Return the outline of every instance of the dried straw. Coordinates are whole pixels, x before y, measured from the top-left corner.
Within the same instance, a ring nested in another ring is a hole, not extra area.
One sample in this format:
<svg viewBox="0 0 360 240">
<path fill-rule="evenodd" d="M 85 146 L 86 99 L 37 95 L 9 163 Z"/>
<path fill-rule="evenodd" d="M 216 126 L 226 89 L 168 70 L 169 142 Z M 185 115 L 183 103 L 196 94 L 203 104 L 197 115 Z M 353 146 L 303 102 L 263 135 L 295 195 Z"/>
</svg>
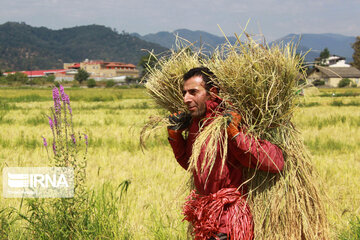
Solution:
<svg viewBox="0 0 360 240">
<path fill-rule="evenodd" d="M 145 85 L 149 93 L 158 105 L 170 111 L 171 113 L 179 111 L 188 111 L 183 101 L 182 91 L 183 83 L 183 74 L 191 69 L 200 65 L 200 60 L 203 54 L 199 51 L 194 53 L 191 49 L 191 45 L 187 46 L 178 51 L 171 50 L 170 54 L 158 60 L 157 66 L 151 69 L 145 79 L 147 81 Z M 179 45 L 184 45 L 182 41 Z"/>
<path fill-rule="evenodd" d="M 319 184 L 306 150 L 298 132 L 292 121 L 293 113 L 296 108 L 296 92 L 298 88 L 297 81 L 303 59 L 296 54 L 296 48 L 292 45 L 267 47 L 260 44 L 249 38 L 245 44 L 239 41 L 234 45 L 226 44 L 220 48 L 209 58 L 204 58 L 200 51 L 196 52 L 190 51 L 186 48 L 178 52 L 173 51 L 169 58 L 160 59 L 158 67 L 150 73 L 146 86 L 150 94 L 158 104 L 171 112 L 186 110 L 182 97 L 182 75 L 193 67 L 205 66 L 215 73 L 218 79 L 212 79 L 220 89 L 221 97 L 227 102 L 232 102 L 231 109 L 237 111 L 242 117 L 242 125 L 247 128 L 247 133 L 256 139 L 265 139 L 277 145 L 282 149 L 285 159 L 285 166 L 281 174 L 272 174 L 251 169 L 245 170 L 246 182 L 249 190 L 248 199 L 254 217 L 255 227 L 255 239 L 328 239 L 328 225 L 323 203 L 323 198 L 319 191 Z M 202 170 L 213 167 L 218 148 L 224 163 L 227 152 L 226 120 L 225 116 L 220 115 L 198 135 L 193 147 L 193 154 L 190 159 L 190 166 L 189 171 L 199 171 L 195 164 L 202 148 L 206 145 L 206 153 L 208 160 L 208 165 L 202 166 Z M 229 104 L 222 107 L 229 109 Z"/>
</svg>

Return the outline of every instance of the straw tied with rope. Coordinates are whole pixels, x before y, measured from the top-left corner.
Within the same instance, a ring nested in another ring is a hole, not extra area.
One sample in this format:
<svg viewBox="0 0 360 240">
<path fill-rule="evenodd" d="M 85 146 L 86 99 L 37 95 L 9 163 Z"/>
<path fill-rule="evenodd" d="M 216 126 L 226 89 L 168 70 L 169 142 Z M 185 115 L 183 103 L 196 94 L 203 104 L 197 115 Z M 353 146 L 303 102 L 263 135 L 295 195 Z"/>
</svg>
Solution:
<svg viewBox="0 0 360 240">
<path fill-rule="evenodd" d="M 254 221 L 246 199 L 247 189 L 244 184 L 243 169 L 254 168 L 276 174 L 282 170 L 284 165 L 283 153 L 280 148 L 268 141 L 252 138 L 241 125 L 241 116 L 235 111 L 228 107 L 231 103 L 224 101 L 218 96 L 220 90 L 212 83 L 216 77 L 207 67 L 196 67 L 184 74 L 183 79 L 183 100 L 189 113 L 179 111 L 169 116 L 170 125 L 168 127 L 169 141 L 177 161 L 184 169 L 192 171 L 195 188 L 188 197 L 183 208 L 184 218 L 192 224 L 195 239 L 203 240 L 214 239 L 241 239 L 248 240 L 254 238 Z M 212 124 L 222 127 L 227 131 L 214 131 L 220 135 L 205 139 L 199 139 L 201 133 L 207 130 L 207 127 Z M 187 138 L 183 137 L 183 131 L 187 131 Z M 200 142 L 199 147 L 193 146 Z M 212 145 L 212 149 L 207 148 Z"/>
</svg>

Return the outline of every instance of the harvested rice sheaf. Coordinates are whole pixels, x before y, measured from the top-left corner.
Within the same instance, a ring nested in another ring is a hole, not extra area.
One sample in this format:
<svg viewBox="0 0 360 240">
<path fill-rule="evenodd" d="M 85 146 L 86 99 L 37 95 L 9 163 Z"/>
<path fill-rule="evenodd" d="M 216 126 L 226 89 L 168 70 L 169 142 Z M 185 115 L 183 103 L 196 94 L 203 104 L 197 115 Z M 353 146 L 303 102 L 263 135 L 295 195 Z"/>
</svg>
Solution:
<svg viewBox="0 0 360 240">
<path fill-rule="evenodd" d="M 249 38 L 245 43 L 239 41 L 234 45 L 226 44 L 214 52 L 211 57 L 204 57 L 200 51 L 196 52 L 185 50 L 174 52 L 168 57 L 160 60 L 157 68 L 153 69 L 148 77 L 146 86 L 150 94 L 158 104 L 171 112 L 186 111 L 182 96 L 183 74 L 194 67 L 206 66 L 218 77 L 212 81 L 220 88 L 220 97 L 224 99 L 224 107 L 232 111 L 237 111 L 242 117 L 242 123 L 248 134 L 256 139 L 265 139 L 277 145 L 282 149 L 285 159 L 284 170 L 279 174 L 272 174 L 252 169 L 246 170 L 245 174 L 247 178 L 245 182 L 249 190 L 247 198 L 254 216 L 255 230 L 255 239 L 328 239 L 328 224 L 324 207 L 324 201 L 319 189 L 319 184 L 308 154 L 301 139 L 300 135 L 292 121 L 293 113 L 296 108 L 296 93 L 298 89 L 298 77 L 301 73 L 302 58 L 296 54 L 296 48 L 292 45 L 266 47 Z M 220 115 L 199 134 L 193 146 L 193 154 L 190 159 L 190 166 L 194 166 L 203 145 L 207 141 L 207 157 L 209 161 L 205 168 L 213 166 L 216 156 L 212 150 L 222 146 L 223 162 L 227 153 L 227 135 L 223 134 L 226 127 L 224 116 Z M 194 167 L 188 171 L 200 171 Z"/>
</svg>

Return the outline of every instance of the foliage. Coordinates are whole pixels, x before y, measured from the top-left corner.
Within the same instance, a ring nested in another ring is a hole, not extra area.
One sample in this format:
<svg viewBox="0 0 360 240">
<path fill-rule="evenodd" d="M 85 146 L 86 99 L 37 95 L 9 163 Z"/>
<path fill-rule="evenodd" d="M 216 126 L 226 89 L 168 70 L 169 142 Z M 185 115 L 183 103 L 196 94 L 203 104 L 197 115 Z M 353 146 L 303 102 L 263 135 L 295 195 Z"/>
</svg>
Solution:
<svg viewBox="0 0 360 240">
<path fill-rule="evenodd" d="M 359 240 L 360 238 L 360 217 L 355 217 L 354 219 L 350 220 L 350 228 L 345 230 L 339 234 L 339 240 Z"/>
<path fill-rule="evenodd" d="M 325 49 L 321 52 L 320 53 L 319 57 L 323 60 L 324 59 L 329 58 L 330 54 L 329 50 L 327 49 L 329 48 L 323 48 Z"/>
<path fill-rule="evenodd" d="M 86 59 L 102 59 L 106 61 L 119 61 L 137 64 L 144 52 L 140 49 L 152 49 L 159 54 L 167 49 L 159 45 L 144 41 L 128 34 L 117 33 L 110 28 L 104 26 L 96 25 L 81 26 L 57 30 L 53 30 L 43 27 L 34 27 L 21 23 L 9 22 L 4 24 L 0 25 L 0 68 L 4 69 L 9 68 L 16 70 L 34 69 L 32 70 L 43 69 L 63 68 L 62 62 L 76 62 Z"/>
<path fill-rule="evenodd" d="M 32 78 L 28 80 L 27 84 L 32 85 L 44 85 L 46 83 L 47 79 L 48 78 L 44 78 L 43 77 L 39 78 Z"/>
<path fill-rule="evenodd" d="M 129 84 L 138 84 L 139 82 L 139 78 L 132 77 L 128 76 L 127 78 L 126 76 L 126 83 Z"/>
<path fill-rule="evenodd" d="M 28 79 L 27 75 L 21 72 L 17 72 L 13 74 L 8 74 L 6 77 L 7 81 L 11 83 L 12 82 L 19 82 L 23 84 L 25 84 L 26 83 Z"/>
<path fill-rule="evenodd" d="M 77 75 L 76 73 L 74 79 L 79 82 L 80 85 L 83 81 L 85 81 L 89 78 L 90 74 L 85 70 L 81 68 L 79 69 L 78 70 Z"/>
<path fill-rule="evenodd" d="M 84 203 L 86 202 L 85 179 L 86 181 L 86 167 L 87 163 L 86 159 L 88 142 L 88 138 L 86 134 L 77 133 L 74 131 L 72 109 L 70 105 L 70 97 L 65 93 L 64 88 L 60 85 L 59 89 L 54 87 L 53 92 L 53 96 L 54 106 L 51 110 L 51 114 L 47 117 L 52 134 L 51 147 L 51 153 L 49 153 L 48 146 L 49 139 L 42 137 L 44 146 L 46 149 L 52 167 L 71 167 L 74 172 L 74 197 L 65 199 L 64 198 L 46 199 L 26 199 L 25 203 L 28 205 L 28 212 L 27 216 L 21 215 L 29 224 L 36 239 L 49 239 L 50 236 L 56 239 L 69 239 L 74 238 L 77 224 L 81 215 L 86 211 Z M 80 151 L 84 155 L 79 157 Z"/>
<path fill-rule="evenodd" d="M 325 85 L 325 81 L 324 80 L 316 79 L 318 80 L 315 80 L 311 83 L 315 86 L 320 86 Z"/>
<path fill-rule="evenodd" d="M 359 35 L 356 39 L 355 43 L 352 46 L 352 47 L 354 50 L 354 52 L 352 56 L 353 57 L 353 61 L 354 61 L 352 65 L 358 69 L 360 70 L 360 37 Z"/>
<path fill-rule="evenodd" d="M 46 78 L 46 81 L 49 82 L 54 82 L 55 80 L 55 75 L 51 74 L 52 75 L 48 75 Z"/>
<path fill-rule="evenodd" d="M 319 64 L 322 65 L 326 65 L 325 62 L 326 59 L 329 58 L 330 54 L 329 50 L 327 49 L 329 48 L 325 48 L 322 52 L 321 51 L 319 56 L 320 60 Z"/>
<path fill-rule="evenodd" d="M 138 64 L 138 66 L 140 66 L 142 70 L 141 71 L 141 77 L 143 77 L 147 74 L 148 74 L 151 69 L 154 68 L 158 60 L 155 56 L 154 54 L 149 53 L 146 55 L 142 56 Z"/>
<path fill-rule="evenodd" d="M 110 88 L 114 86 L 115 85 L 115 81 L 111 79 L 112 80 L 107 80 L 106 83 L 106 88 Z"/>
<path fill-rule="evenodd" d="M 338 84 L 338 87 L 341 88 L 346 87 L 350 85 L 352 81 L 348 78 L 344 78 L 340 80 Z"/>
<path fill-rule="evenodd" d="M 88 137 L 86 134 L 74 131 L 72 110 L 69 96 L 65 93 L 64 88 L 60 86 L 60 91 L 56 88 L 53 89 L 54 108 L 51 109 L 51 113 L 47 118 L 52 133 L 51 148 L 50 155 L 48 148 L 48 140 L 43 136 L 43 143 L 47 151 L 52 166 L 57 167 L 72 167 L 74 171 L 74 197 L 66 199 L 62 198 L 52 199 L 26 199 L 27 212 L 24 214 L 19 212 L 19 216 L 28 222 L 30 231 L 28 233 L 29 237 L 35 239 L 98 239 L 96 238 L 126 239 L 132 236 L 126 225 L 127 212 L 120 213 L 123 206 L 124 195 L 129 187 L 130 181 L 127 180 L 121 183 L 117 188 L 113 188 L 110 184 L 104 184 L 99 191 L 87 191 L 85 188 L 86 176 Z M 80 153 L 84 155 L 79 157 Z"/>
<path fill-rule="evenodd" d="M 96 85 L 96 81 L 93 79 L 88 79 L 87 82 L 87 86 L 90 88 L 94 88 Z"/>
<path fill-rule="evenodd" d="M 75 210 L 79 210 L 79 203 L 66 199 L 52 201 L 54 205 L 50 205 L 46 204 L 46 200 L 40 200 L 35 199 L 26 201 L 29 209 L 26 215 L 20 214 L 20 216 L 29 222 L 31 231 L 27 232 L 29 238 L 34 239 L 129 239 L 131 236 L 131 232 L 126 221 L 128 216 L 124 199 L 129 187 L 130 181 L 126 180 L 116 187 L 108 183 L 103 184 L 99 190 L 86 191 L 85 198 L 81 203 L 82 212 L 71 212 L 75 207 L 67 205 L 69 201 L 73 202 L 76 206 Z"/>
<path fill-rule="evenodd" d="M 1 76 L 3 77 L 0 77 L 0 84 L 8 85 L 9 83 L 6 77 L 5 76 Z"/>
<path fill-rule="evenodd" d="M 9 239 L 9 234 L 12 230 L 11 228 L 14 223 L 18 220 L 18 217 L 16 215 L 16 210 L 11 208 L 2 208 L 4 209 L 0 209 L 0 239 Z"/>
</svg>

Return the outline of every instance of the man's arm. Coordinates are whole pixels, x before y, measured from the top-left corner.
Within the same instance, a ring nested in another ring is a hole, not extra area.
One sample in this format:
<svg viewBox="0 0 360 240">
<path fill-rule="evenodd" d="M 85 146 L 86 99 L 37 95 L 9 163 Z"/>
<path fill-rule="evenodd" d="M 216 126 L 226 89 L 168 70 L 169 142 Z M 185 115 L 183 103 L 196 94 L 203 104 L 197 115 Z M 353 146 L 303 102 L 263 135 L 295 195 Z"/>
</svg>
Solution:
<svg viewBox="0 0 360 240">
<path fill-rule="evenodd" d="M 170 124 L 168 127 L 168 135 L 169 135 L 168 139 L 171 146 L 173 150 L 175 157 L 178 162 L 183 168 L 187 170 L 189 165 L 188 162 L 188 157 L 186 153 L 186 142 L 183 137 L 182 135 L 182 131 L 187 128 L 190 124 L 191 120 L 191 116 L 187 114 L 182 112 L 177 112 L 179 113 L 174 113 L 169 116 L 169 120 Z"/>
<path fill-rule="evenodd" d="M 168 129 L 168 135 L 169 135 L 168 139 L 170 144 L 172 148 L 176 159 L 179 164 L 186 170 L 187 170 L 189 165 L 188 162 L 188 158 L 186 155 L 186 142 L 183 137 L 181 133 L 181 131 L 179 131 Z"/>
<path fill-rule="evenodd" d="M 230 139 L 229 144 L 229 150 L 233 153 L 235 157 L 241 164 L 245 166 L 259 169 L 265 171 L 276 173 L 282 170 L 284 165 L 284 161 L 283 154 L 280 148 L 266 140 L 256 140 L 250 136 L 246 134 L 243 130 L 238 127 L 240 123 L 241 117 L 236 112 L 231 112 L 230 115 L 231 122 L 229 124 L 227 130 L 228 135 Z M 244 158 L 244 154 L 249 157 Z"/>
<path fill-rule="evenodd" d="M 284 165 L 284 160 L 282 152 L 277 146 L 265 140 L 256 140 L 248 135 L 245 135 L 241 130 L 234 138 L 230 140 L 229 145 L 230 150 L 241 164 L 245 166 L 259 169 L 265 171 L 276 173 L 282 170 Z M 240 157 L 247 154 L 248 158 Z"/>
</svg>

